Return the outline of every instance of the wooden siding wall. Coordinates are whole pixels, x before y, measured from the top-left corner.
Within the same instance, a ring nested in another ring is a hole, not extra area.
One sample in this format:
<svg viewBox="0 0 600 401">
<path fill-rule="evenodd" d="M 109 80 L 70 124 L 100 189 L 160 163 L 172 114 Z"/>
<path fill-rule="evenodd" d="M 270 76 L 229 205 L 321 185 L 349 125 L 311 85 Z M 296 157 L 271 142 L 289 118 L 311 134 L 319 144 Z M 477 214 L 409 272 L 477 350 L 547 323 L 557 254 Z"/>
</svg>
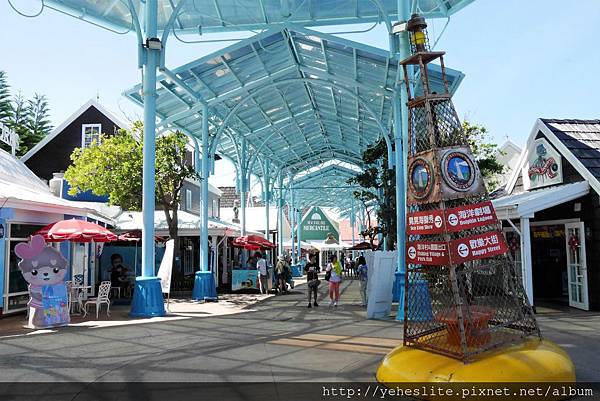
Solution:
<svg viewBox="0 0 600 401">
<path fill-rule="evenodd" d="M 43 179 L 50 180 L 55 172 L 64 172 L 71 163 L 70 157 L 74 149 L 81 147 L 82 124 L 102 124 L 102 134 L 113 135 L 120 128 L 115 123 L 94 107 L 91 106 L 61 132 L 36 153 L 29 158 L 25 163 L 37 176 Z"/>
</svg>

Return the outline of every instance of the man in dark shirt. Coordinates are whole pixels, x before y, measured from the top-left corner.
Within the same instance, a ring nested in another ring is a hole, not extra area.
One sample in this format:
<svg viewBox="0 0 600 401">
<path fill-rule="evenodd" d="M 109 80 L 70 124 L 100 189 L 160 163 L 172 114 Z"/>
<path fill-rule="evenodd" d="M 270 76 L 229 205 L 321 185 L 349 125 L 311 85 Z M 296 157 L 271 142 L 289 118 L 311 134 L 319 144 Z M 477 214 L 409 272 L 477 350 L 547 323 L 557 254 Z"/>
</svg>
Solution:
<svg viewBox="0 0 600 401">
<path fill-rule="evenodd" d="M 313 305 L 318 308 L 317 298 L 318 288 L 320 281 L 318 278 L 319 266 L 315 263 L 315 259 L 314 255 L 309 255 L 309 262 L 305 265 L 304 270 L 307 276 L 308 290 L 308 309 Z M 311 306 L 311 295 L 314 300 L 313 304 Z"/>
</svg>

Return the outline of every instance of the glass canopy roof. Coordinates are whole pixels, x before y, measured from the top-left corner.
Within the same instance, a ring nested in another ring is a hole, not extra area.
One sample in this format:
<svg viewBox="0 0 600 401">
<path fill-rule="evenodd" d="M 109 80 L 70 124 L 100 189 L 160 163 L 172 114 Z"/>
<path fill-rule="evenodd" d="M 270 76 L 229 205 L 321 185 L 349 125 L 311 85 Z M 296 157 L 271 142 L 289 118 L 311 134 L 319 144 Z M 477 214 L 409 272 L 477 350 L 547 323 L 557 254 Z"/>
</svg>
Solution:
<svg viewBox="0 0 600 401">
<path fill-rule="evenodd" d="M 177 16 L 174 28 L 179 32 L 196 33 L 267 29 L 278 23 L 290 22 L 305 26 L 350 24 L 372 22 L 389 22 L 397 18 L 398 1 L 410 0 L 178 0 L 158 0 L 158 25 L 160 31 L 166 26 L 174 9 L 183 1 Z M 121 31 L 133 30 L 133 21 L 130 3 L 141 18 L 144 14 L 141 9 L 146 2 L 142 0 L 67 0 L 45 0 L 45 6 L 68 13 L 79 18 Z M 474 0 L 417 0 L 415 9 L 427 18 L 448 17 Z"/>
<path fill-rule="evenodd" d="M 333 162 L 323 167 L 312 169 L 312 171 L 294 180 L 293 186 L 296 194 L 296 206 L 300 208 L 317 205 L 330 206 L 342 211 L 351 210 L 353 198 L 352 192 L 361 189 L 354 185 L 349 184 L 348 180 L 356 175 L 361 170 L 347 167 L 342 163 Z M 286 197 L 289 201 L 289 192 Z"/>
<path fill-rule="evenodd" d="M 390 57 L 389 52 L 334 36 L 287 24 L 250 38 L 178 68 L 158 78 L 157 98 L 158 126 L 164 130 L 178 129 L 196 136 L 200 135 L 202 102 L 208 104 L 211 140 L 215 140 L 218 127 L 222 126 L 229 113 L 233 116 L 226 121 L 224 135 L 218 137 L 215 150 L 221 155 L 239 162 L 241 141 L 245 141 L 250 153 L 271 160 L 273 173 L 280 169 L 295 174 L 334 159 L 360 166 L 363 151 L 392 130 L 392 92 L 398 79 L 398 59 Z M 464 76 L 458 71 L 447 69 L 450 90 L 455 91 Z M 439 66 L 431 65 L 429 74 L 434 86 L 442 90 L 441 72 Z M 143 105 L 140 84 L 124 93 L 137 104 Z M 262 175 L 258 163 L 252 173 Z"/>
</svg>

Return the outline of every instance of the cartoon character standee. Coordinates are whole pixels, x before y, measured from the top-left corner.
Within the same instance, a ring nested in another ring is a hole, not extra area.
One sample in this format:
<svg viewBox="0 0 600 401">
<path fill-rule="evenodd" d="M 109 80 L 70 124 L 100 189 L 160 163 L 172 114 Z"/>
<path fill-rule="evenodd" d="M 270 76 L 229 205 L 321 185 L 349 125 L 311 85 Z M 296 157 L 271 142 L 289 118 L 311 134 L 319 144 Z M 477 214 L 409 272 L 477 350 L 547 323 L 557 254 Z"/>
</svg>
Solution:
<svg viewBox="0 0 600 401">
<path fill-rule="evenodd" d="M 67 261 L 57 249 L 46 245 L 44 238 L 40 235 L 31 236 L 30 243 L 19 243 L 15 248 L 15 252 L 21 259 L 18 265 L 24 278 L 29 284 L 28 288 L 30 297 L 28 304 L 29 308 L 29 317 L 28 326 L 32 328 L 41 328 L 66 325 L 70 322 L 67 287 L 64 280 L 67 270 Z"/>
</svg>

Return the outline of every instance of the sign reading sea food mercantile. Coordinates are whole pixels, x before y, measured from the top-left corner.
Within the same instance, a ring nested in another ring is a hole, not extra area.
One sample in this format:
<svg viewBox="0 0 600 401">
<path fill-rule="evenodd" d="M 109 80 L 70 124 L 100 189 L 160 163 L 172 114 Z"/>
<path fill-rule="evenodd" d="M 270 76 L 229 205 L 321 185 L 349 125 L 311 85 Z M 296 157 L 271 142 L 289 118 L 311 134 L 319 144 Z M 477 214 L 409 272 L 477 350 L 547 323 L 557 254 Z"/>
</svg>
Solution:
<svg viewBox="0 0 600 401">
<path fill-rule="evenodd" d="M 407 244 L 407 261 L 412 264 L 433 265 L 445 265 L 449 263 L 448 247 L 446 242 L 440 241 L 414 241 Z"/>
<path fill-rule="evenodd" d="M 454 240 L 450 242 L 450 256 L 453 264 L 457 264 L 475 260 L 482 259 L 504 254 L 508 252 L 508 247 L 501 231 L 492 231 L 481 234 L 471 236 Z"/>
<path fill-rule="evenodd" d="M 454 208 L 445 209 L 445 217 L 446 227 L 449 232 L 457 232 L 468 229 L 499 223 L 498 222 L 492 203 L 489 201 L 467 205 Z"/>
<path fill-rule="evenodd" d="M 430 211 L 407 213 L 407 233 L 411 235 L 426 234 L 433 234 L 442 233 L 444 230 L 444 216 L 442 210 L 432 210 Z"/>
<path fill-rule="evenodd" d="M 330 233 L 338 242 L 339 240 L 339 232 L 338 230 L 327 217 L 321 208 L 317 207 L 313 207 L 305 216 L 300 225 L 301 233 L 301 238 L 303 241 L 308 240 L 318 240 L 323 241 L 327 239 Z"/>
</svg>

